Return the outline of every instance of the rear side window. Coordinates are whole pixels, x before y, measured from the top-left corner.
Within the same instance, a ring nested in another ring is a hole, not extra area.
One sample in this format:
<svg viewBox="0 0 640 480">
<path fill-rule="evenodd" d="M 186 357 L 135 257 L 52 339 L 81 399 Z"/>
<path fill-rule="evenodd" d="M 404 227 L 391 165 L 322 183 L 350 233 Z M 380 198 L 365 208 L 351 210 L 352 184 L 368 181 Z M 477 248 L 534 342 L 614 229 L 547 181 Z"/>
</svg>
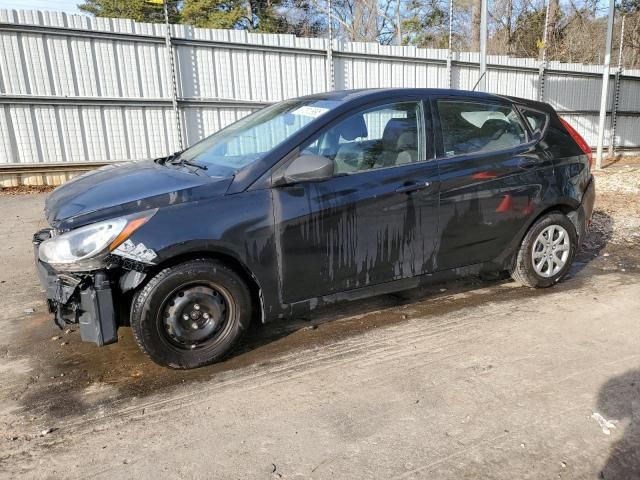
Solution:
<svg viewBox="0 0 640 480">
<path fill-rule="evenodd" d="M 439 100 L 437 104 L 441 127 L 445 157 L 482 152 L 496 151 L 513 148 L 527 142 L 525 130 L 516 111 L 511 107 L 502 105 L 476 102 Z"/>
<path fill-rule="evenodd" d="M 547 116 L 545 113 L 538 111 L 526 109 L 522 109 L 522 113 L 532 130 L 534 132 L 538 131 L 543 132 L 546 126 L 547 120 Z"/>
</svg>

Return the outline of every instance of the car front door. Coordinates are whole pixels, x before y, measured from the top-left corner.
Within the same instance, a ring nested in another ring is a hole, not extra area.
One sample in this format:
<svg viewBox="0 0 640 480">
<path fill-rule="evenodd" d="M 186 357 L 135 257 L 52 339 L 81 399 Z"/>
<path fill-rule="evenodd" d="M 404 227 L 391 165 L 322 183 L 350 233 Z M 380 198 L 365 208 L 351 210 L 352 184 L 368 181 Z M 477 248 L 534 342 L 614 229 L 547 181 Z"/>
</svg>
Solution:
<svg viewBox="0 0 640 480">
<path fill-rule="evenodd" d="M 442 234 L 437 260 L 438 269 L 455 268 L 498 259 L 540 204 L 548 185 L 552 185 L 553 165 L 530 138 L 518 112 L 510 103 L 455 97 L 433 99 L 434 118 L 441 185 L 440 194 L 440 223 Z"/>
<path fill-rule="evenodd" d="M 420 98 L 364 107 L 343 116 L 299 148 L 298 153 L 320 155 L 334 161 L 334 176 L 328 180 L 303 182 L 272 187 L 277 248 L 280 265 L 283 302 L 290 303 L 422 274 L 432 270 L 438 224 L 438 173 L 433 157 L 432 135 L 430 125 L 425 126 L 424 104 Z"/>
</svg>

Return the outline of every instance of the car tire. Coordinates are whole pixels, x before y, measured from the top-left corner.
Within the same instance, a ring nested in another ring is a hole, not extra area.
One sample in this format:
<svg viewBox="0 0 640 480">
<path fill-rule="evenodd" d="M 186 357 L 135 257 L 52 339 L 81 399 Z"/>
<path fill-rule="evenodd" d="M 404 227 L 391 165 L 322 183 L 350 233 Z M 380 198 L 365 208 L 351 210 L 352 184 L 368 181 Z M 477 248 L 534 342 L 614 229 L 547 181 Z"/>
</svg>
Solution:
<svg viewBox="0 0 640 480">
<path fill-rule="evenodd" d="M 131 309 L 131 326 L 135 340 L 141 349 L 157 364 L 178 369 L 191 369 L 220 361 L 231 352 L 248 328 L 252 317 L 252 305 L 250 292 L 238 274 L 221 262 L 207 259 L 197 259 L 178 264 L 164 269 L 151 278 L 134 296 Z"/>
<path fill-rule="evenodd" d="M 544 288 L 552 286 L 561 280 L 568 272 L 575 256 L 578 245 L 577 234 L 574 226 L 567 216 L 559 212 L 552 212 L 545 215 L 534 223 L 525 236 L 518 251 L 510 272 L 513 279 L 523 285 L 534 288 Z"/>
</svg>

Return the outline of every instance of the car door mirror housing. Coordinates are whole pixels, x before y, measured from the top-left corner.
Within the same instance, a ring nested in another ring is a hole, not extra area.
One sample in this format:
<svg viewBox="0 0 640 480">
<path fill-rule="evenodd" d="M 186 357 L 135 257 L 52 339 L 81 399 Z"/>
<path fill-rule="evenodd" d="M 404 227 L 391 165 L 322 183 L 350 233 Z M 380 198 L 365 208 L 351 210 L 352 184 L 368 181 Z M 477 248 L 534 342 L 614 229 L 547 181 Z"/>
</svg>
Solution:
<svg viewBox="0 0 640 480">
<path fill-rule="evenodd" d="M 324 156 L 309 154 L 304 154 L 294 159 L 286 168 L 282 176 L 277 183 L 278 185 L 314 181 L 321 181 L 326 180 L 332 177 L 334 173 L 334 161 Z"/>
</svg>

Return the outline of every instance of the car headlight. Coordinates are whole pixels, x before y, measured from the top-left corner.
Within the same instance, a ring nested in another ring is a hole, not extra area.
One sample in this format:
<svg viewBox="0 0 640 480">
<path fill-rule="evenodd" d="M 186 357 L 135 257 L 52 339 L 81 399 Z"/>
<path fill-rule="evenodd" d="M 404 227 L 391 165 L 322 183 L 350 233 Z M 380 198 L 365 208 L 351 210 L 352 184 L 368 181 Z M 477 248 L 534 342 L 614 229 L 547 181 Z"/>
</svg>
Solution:
<svg viewBox="0 0 640 480">
<path fill-rule="evenodd" d="M 155 214 L 157 209 L 130 215 L 99 222 L 75 229 L 46 240 L 40 244 L 38 253 L 40 260 L 51 265 L 55 269 L 65 271 L 89 271 L 102 268 L 104 258 L 108 253 L 116 248 Z"/>
</svg>

